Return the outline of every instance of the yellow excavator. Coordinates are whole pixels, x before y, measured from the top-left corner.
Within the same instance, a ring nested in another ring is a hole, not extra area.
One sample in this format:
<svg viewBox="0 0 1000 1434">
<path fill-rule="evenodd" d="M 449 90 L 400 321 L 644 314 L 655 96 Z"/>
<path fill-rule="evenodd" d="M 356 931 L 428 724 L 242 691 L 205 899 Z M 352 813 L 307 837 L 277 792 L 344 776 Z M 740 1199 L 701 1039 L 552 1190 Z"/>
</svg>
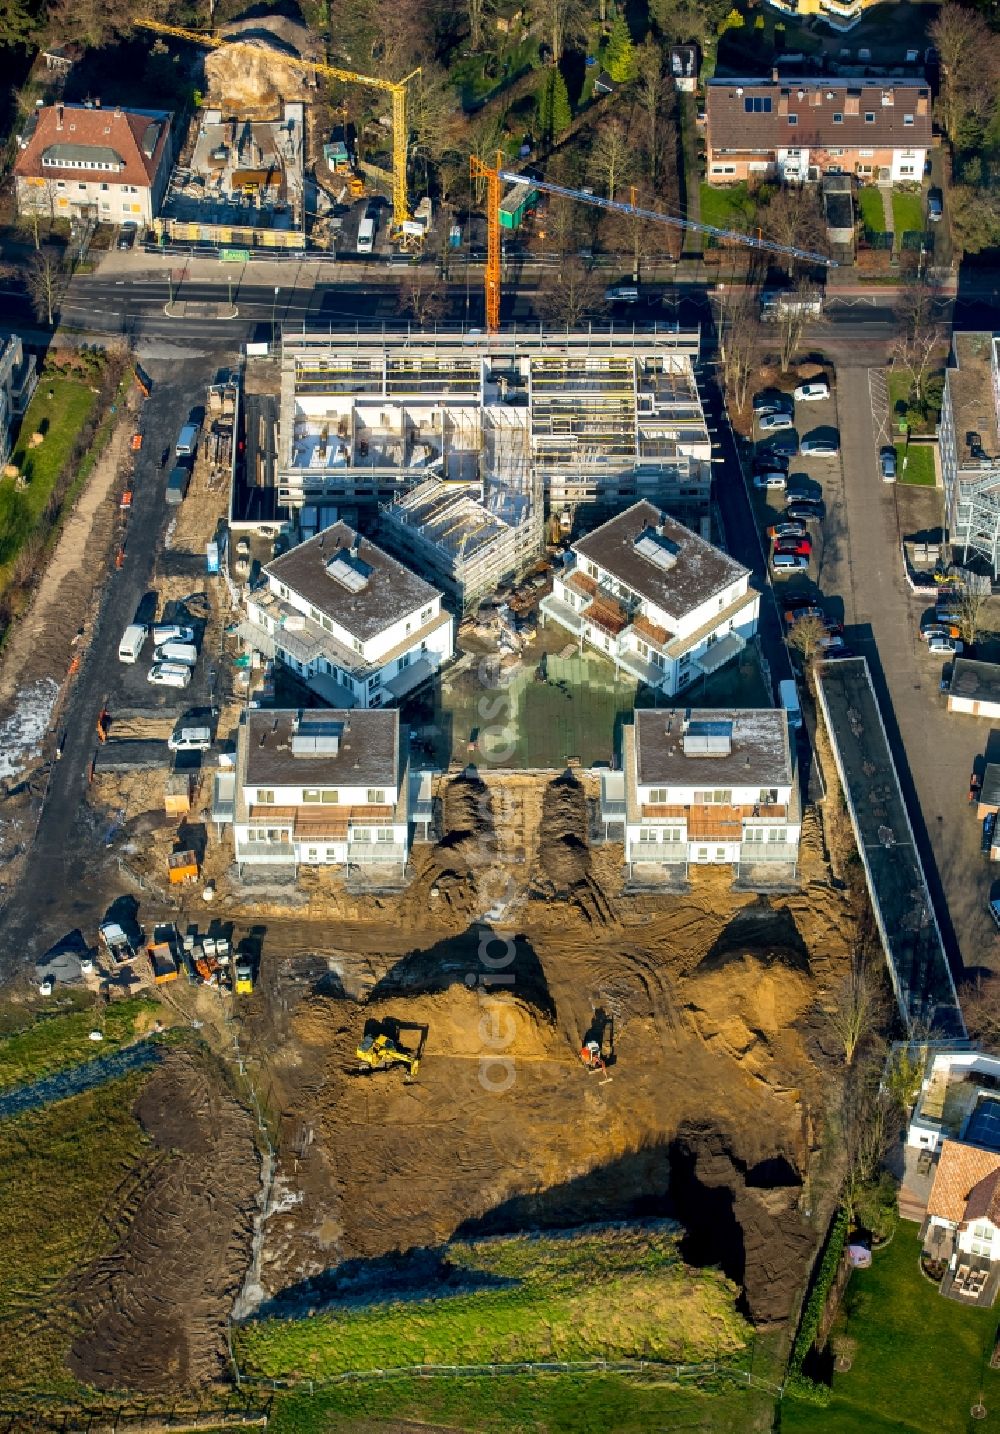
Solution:
<svg viewBox="0 0 1000 1434">
<path fill-rule="evenodd" d="M 356 1049 L 356 1056 L 372 1070 L 386 1070 L 397 1064 L 402 1065 L 411 1076 L 416 1076 L 419 1066 L 419 1057 L 403 1050 L 390 1038 L 384 1034 L 367 1034 Z"/>
</svg>

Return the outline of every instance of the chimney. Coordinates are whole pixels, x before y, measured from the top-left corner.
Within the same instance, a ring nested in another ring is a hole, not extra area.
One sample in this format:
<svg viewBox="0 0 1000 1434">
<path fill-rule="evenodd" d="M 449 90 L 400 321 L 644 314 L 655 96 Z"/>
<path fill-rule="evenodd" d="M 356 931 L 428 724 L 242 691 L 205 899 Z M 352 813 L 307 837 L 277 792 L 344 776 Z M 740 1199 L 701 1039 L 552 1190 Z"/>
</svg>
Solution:
<svg viewBox="0 0 1000 1434">
<path fill-rule="evenodd" d="M 777 84 L 779 80 L 779 73 L 776 65 L 772 67 L 771 74 L 771 79 L 772 83 Z"/>
<path fill-rule="evenodd" d="M 57 131 L 62 131 L 63 127 L 63 122 L 64 108 L 62 104 L 56 104 L 56 127 Z"/>
</svg>

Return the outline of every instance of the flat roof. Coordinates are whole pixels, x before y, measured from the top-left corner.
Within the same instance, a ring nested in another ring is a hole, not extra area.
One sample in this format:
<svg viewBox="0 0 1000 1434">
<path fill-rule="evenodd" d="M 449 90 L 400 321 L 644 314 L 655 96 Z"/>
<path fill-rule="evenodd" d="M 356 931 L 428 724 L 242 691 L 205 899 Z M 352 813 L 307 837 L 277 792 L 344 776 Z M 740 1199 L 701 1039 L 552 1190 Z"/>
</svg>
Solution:
<svg viewBox="0 0 1000 1434">
<path fill-rule="evenodd" d="M 749 576 L 750 570 L 644 499 L 572 545 L 573 551 L 597 564 L 639 595 L 673 617 L 683 616 L 741 578 Z M 655 542 L 659 541 L 672 558 L 672 565 L 666 568 L 638 550 L 637 543 L 650 528 Z"/>
<path fill-rule="evenodd" d="M 946 378 L 953 415 L 959 468 L 972 468 L 978 472 L 981 460 L 973 459 L 966 438 L 969 433 L 977 434 L 983 450 L 990 459 L 1000 462 L 1000 402 L 993 386 L 992 363 L 995 345 L 1000 344 L 1000 337 L 987 332 L 974 333 L 966 332 L 953 335 L 953 365 L 946 369 Z"/>
<path fill-rule="evenodd" d="M 958 657 L 953 660 L 949 694 L 967 700 L 992 702 L 1000 704 L 1000 664 L 987 662 L 962 657 Z"/>
<path fill-rule="evenodd" d="M 696 709 L 680 710 L 648 709 L 635 711 L 636 772 L 639 785 L 728 785 L 791 786 L 793 773 L 785 709 Z M 730 750 L 716 755 L 691 755 L 684 752 L 684 732 L 697 723 L 699 729 L 730 733 Z"/>
<path fill-rule="evenodd" d="M 373 783 L 398 786 L 399 717 L 396 709 L 325 709 L 309 710 L 287 709 L 270 710 L 262 709 L 246 713 L 244 744 L 246 755 L 243 782 L 248 786 L 314 785 L 319 786 L 366 786 Z M 321 725 L 324 732 L 339 730 L 338 752 L 297 755 L 292 752 L 292 738 L 296 730 L 304 735 L 311 726 Z"/>
<path fill-rule="evenodd" d="M 358 640 L 366 641 L 441 595 L 437 589 L 367 539 L 361 538 L 345 522 L 339 522 L 267 564 L 264 572 L 327 616 Z M 329 573 L 326 566 L 340 553 L 344 555 L 343 561 L 365 578 L 364 585 L 354 590 Z"/>
</svg>

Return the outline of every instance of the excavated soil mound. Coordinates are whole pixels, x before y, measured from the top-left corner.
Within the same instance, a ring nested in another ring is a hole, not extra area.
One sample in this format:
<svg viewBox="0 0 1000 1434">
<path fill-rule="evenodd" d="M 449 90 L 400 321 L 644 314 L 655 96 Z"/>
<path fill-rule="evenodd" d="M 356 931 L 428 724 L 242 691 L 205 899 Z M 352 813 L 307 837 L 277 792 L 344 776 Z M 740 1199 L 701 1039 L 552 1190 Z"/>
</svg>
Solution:
<svg viewBox="0 0 1000 1434">
<path fill-rule="evenodd" d="M 539 866 L 557 896 L 564 896 L 581 883 L 585 883 L 590 873 L 590 850 L 579 834 L 587 831 L 587 813 L 584 789 L 580 783 L 568 774 L 549 784 L 544 794 L 542 819 L 539 832 Z"/>
<path fill-rule="evenodd" d="M 175 1049 L 146 1083 L 134 1112 L 151 1139 L 155 1156 L 130 1208 L 120 1211 L 121 1236 L 114 1248 L 81 1275 L 75 1313 L 82 1330 L 72 1346 L 69 1365 L 78 1378 L 101 1389 L 126 1386 L 151 1392 L 182 1387 L 218 1378 L 226 1364 L 225 1323 L 249 1260 L 259 1170 L 251 1119 L 225 1088 L 216 1069 L 205 1060 Z"/>
<path fill-rule="evenodd" d="M 685 1007 L 693 1025 L 710 1049 L 717 1044 L 725 1053 L 746 1064 L 757 1073 L 763 1073 L 778 1054 L 801 1058 L 801 1039 L 794 1028 L 815 998 L 808 979 L 782 959 L 781 953 L 770 952 L 763 960 L 756 954 L 735 955 L 721 968 L 704 971 L 700 966 L 684 987 Z"/>
</svg>

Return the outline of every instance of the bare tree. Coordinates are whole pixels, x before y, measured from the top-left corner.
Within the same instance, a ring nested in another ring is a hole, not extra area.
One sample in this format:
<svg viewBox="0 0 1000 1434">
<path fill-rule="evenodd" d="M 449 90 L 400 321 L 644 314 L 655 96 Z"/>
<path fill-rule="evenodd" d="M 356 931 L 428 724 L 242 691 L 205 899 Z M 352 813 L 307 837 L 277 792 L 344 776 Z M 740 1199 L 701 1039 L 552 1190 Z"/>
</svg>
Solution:
<svg viewBox="0 0 1000 1434">
<path fill-rule="evenodd" d="M 655 188 L 659 178 L 663 145 L 663 119 L 670 107 L 670 90 L 663 66 L 663 52 L 652 36 L 648 35 L 637 51 L 638 81 L 636 88 L 636 98 L 645 120 L 647 168 L 650 184 Z"/>
<path fill-rule="evenodd" d="M 939 53 L 942 79 L 941 90 L 937 108 L 941 124 L 952 144 L 961 149 L 973 145 L 989 122 L 997 102 L 997 82 L 1000 66 L 995 39 L 985 18 L 975 10 L 951 0 L 947 0 L 930 28 L 930 35 Z"/>
<path fill-rule="evenodd" d="M 66 274 L 59 251 L 46 246 L 33 255 L 27 269 L 26 284 L 33 308 L 38 318 L 45 318 L 48 324 L 52 326 L 66 283 Z"/>
<path fill-rule="evenodd" d="M 869 956 L 860 951 L 854 959 L 850 970 L 837 991 L 830 1022 L 842 1046 L 846 1065 L 852 1065 L 860 1047 L 876 1033 L 886 1014 L 886 1006 L 882 984 Z"/>
<path fill-rule="evenodd" d="M 759 214 L 760 226 L 767 237 L 784 246 L 817 252 L 826 252 L 826 227 L 820 197 L 815 186 L 786 185 L 779 188 Z M 785 258 L 786 271 L 791 278 L 800 262 L 792 255 Z"/>
<path fill-rule="evenodd" d="M 562 268 L 559 274 L 548 279 L 538 295 L 538 305 L 543 317 L 571 328 L 578 326 L 582 320 L 599 314 L 605 307 L 602 285 L 595 273 L 578 260 L 570 260 Z"/>
<path fill-rule="evenodd" d="M 938 317 L 939 295 L 932 285 L 918 281 L 905 287 L 897 301 L 896 310 L 900 331 L 891 346 L 892 365 L 906 375 L 909 386 L 909 399 L 919 407 L 926 406 L 928 382 L 938 365 L 947 341 L 947 334 Z"/>
<path fill-rule="evenodd" d="M 795 355 L 800 348 L 807 320 L 817 317 L 809 311 L 815 306 L 816 287 L 804 276 L 798 282 L 794 290 L 781 296 L 777 309 L 776 322 L 779 339 L 779 355 L 781 372 L 787 372 Z"/>
<path fill-rule="evenodd" d="M 726 292 L 720 315 L 720 337 L 719 344 L 724 384 L 731 403 L 738 408 L 744 408 L 747 399 L 750 379 L 757 367 L 761 327 L 759 307 L 759 291 L 748 284 L 731 286 Z"/>
<path fill-rule="evenodd" d="M 982 630 L 986 609 L 991 596 L 991 584 L 989 578 L 980 574 L 966 573 L 962 586 L 958 594 L 958 626 L 962 642 L 970 647 L 975 644 Z"/>
<path fill-rule="evenodd" d="M 851 1221 L 878 1179 L 882 1161 L 897 1139 L 903 1117 L 902 1109 L 893 1092 L 879 1081 L 881 1061 L 877 1059 L 854 1066 L 845 1085 L 842 1111 L 843 1141 L 847 1162 L 847 1173 L 843 1192 L 844 1204 Z"/>
<path fill-rule="evenodd" d="M 558 64 L 562 59 L 568 43 L 580 30 L 584 14 L 584 9 L 581 0 L 541 0 L 540 9 L 536 12 L 541 22 L 542 28 L 551 48 L 551 63 Z"/>
<path fill-rule="evenodd" d="M 472 50 L 477 51 L 482 47 L 484 20 L 491 6 L 490 0 L 466 0 L 466 11 L 469 24 L 469 42 Z"/>
<path fill-rule="evenodd" d="M 807 670 L 819 651 L 822 640 L 828 635 L 826 625 L 820 616 L 810 615 L 800 618 L 791 628 L 788 635 L 788 645 L 800 653 Z"/>
<path fill-rule="evenodd" d="M 963 987 L 961 995 L 962 1010 L 969 1036 L 989 1052 L 1000 1053 L 1000 977 L 992 974 L 978 974 L 974 981 Z"/>
<path fill-rule="evenodd" d="M 424 327 L 440 318 L 446 306 L 447 298 L 444 288 L 434 272 L 427 266 L 419 264 L 407 271 L 400 281 L 398 307 L 400 313 L 410 317 L 420 326 Z"/>
<path fill-rule="evenodd" d="M 635 160 L 635 145 L 623 121 L 617 118 L 611 118 L 604 121 L 597 130 L 590 156 L 590 167 L 593 174 L 604 186 L 607 198 L 613 200 L 618 186 L 626 182 L 632 172 Z"/>
<path fill-rule="evenodd" d="M 559 254 L 568 254 L 579 248 L 581 227 L 580 206 L 573 201 L 555 196 L 549 198 L 544 223 L 544 234 L 546 242 Z"/>
</svg>

